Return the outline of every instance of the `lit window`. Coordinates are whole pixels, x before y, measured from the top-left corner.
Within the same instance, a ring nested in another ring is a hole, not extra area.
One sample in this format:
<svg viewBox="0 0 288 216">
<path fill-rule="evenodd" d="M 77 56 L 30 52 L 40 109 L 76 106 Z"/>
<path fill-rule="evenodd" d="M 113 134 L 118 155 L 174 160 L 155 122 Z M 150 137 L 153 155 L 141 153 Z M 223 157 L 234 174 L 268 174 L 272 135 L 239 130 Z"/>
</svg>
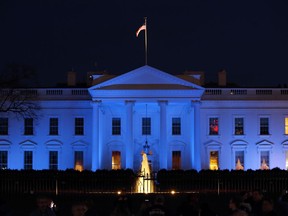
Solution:
<svg viewBox="0 0 288 216">
<path fill-rule="evenodd" d="M 33 152 L 31 151 L 24 151 L 24 168 L 25 170 L 29 170 L 33 169 Z"/>
<path fill-rule="evenodd" d="M 1 171 L 3 169 L 7 169 L 8 167 L 8 151 L 0 151 L 0 167 Z"/>
<path fill-rule="evenodd" d="M 58 135 L 58 118 L 50 118 L 50 122 L 49 133 L 51 135 Z"/>
<path fill-rule="evenodd" d="M 288 117 L 285 117 L 285 135 L 288 135 Z"/>
<path fill-rule="evenodd" d="M 261 170 L 265 170 L 269 169 L 270 165 L 269 163 L 270 163 L 269 155 L 269 151 L 261 151 L 260 158 L 260 165 L 261 163 L 260 168 Z"/>
<path fill-rule="evenodd" d="M 8 135 L 8 118 L 0 118 L 0 135 Z"/>
<path fill-rule="evenodd" d="M 181 118 L 172 118 L 172 135 L 181 135 Z"/>
<path fill-rule="evenodd" d="M 84 135 L 84 118 L 75 118 L 75 135 Z"/>
<path fill-rule="evenodd" d="M 142 135 L 151 135 L 151 118 L 150 118 L 144 117 L 146 118 L 142 118 Z"/>
<path fill-rule="evenodd" d="M 58 151 L 49 151 L 49 169 L 52 170 L 57 170 L 58 168 Z"/>
<path fill-rule="evenodd" d="M 172 151 L 172 168 L 173 170 L 177 170 L 181 169 L 181 151 Z"/>
<path fill-rule="evenodd" d="M 24 121 L 24 135 L 33 135 L 33 118 L 25 118 Z"/>
<path fill-rule="evenodd" d="M 244 151 L 235 151 L 235 169 L 238 170 L 244 170 Z"/>
<path fill-rule="evenodd" d="M 74 169 L 79 171 L 83 171 L 84 164 L 83 162 L 84 158 L 83 155 L 83 151 L 75 151 L 74 154 Z"/>
<path fill-rule="evenodd" d="M 244 119 L 242 118 L 238 118 L 238 117 L 234 119 L 234 124 L 235 126 L 234 131 L 235 129 L 234 134 L 237 135 L 244 135 Z"/>
<path fill-rule="evenodd" d="M 209 135 L 218 135 L 219 133 L 219 123 L 218 118 L 209 118 Z"/>
<path fill-rule="evenodd" d="M 121 118 L 112 118 L 112 135 L 121 135 Z"/>
<path fill-rule="evenodd" d="M 217 151 L 210 151 L 210 158 L 208 159 L 210 159 L 209 163 L 210 161 L 209 166 L 210 170 L 218 170 L 219 168 L 219 152 Z"/>
<path fill-rule="evenodd" d="M 263 117 L 264 118 L 260 118 L 260 135 L 269 135 L 269 118 Z"/>
<path fill-rule="evenodd" d="M 112 151 L 112 168 L 113 170 L 120 169 L 121 169 L 121 152 L 119 151 Z"/>
</svg>

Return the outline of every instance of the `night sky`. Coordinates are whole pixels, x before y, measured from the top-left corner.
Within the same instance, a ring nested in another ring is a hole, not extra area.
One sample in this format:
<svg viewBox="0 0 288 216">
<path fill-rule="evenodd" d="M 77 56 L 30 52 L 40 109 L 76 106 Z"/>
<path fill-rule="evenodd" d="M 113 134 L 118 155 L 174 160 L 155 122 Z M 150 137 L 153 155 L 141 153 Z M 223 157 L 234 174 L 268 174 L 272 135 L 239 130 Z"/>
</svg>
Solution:
<svg viewBox="0 0 288 216">
<path fill-rule="evenodd" d="M 261 87 L 282 85 L 288 82 L 288 2 L 284 0 L 259 0 L 225 1 L 185 0 L 181 1 L 169 0 L 163 1 L 157 0 L 136 1 L 114 0 L 0 0 L 0 26 L 1 30 L 0 43 L 0 70 L 5 70 L 7 64 L 22 64 L 31 66 L 37 70 L 40 86 L 51 86 L 59 82 L 65 82 L 67 71 L 72 69 L 78 73 L 79 80 L 83 79 L 87 71 L 104 70 L 112 74 L 121 74 L 144 65 L 144 31 L 136 39 L 135 32 L 144 22 L 143 17 L 148 16 L 148 65 L 172 74 L 180 74 L 186 70 L 205 71 L 206 81 L 216 81 L 218 71 L 226 69 L 228 76 L 228 81 L 236 83 L 244 87 Z"/>
</svg>

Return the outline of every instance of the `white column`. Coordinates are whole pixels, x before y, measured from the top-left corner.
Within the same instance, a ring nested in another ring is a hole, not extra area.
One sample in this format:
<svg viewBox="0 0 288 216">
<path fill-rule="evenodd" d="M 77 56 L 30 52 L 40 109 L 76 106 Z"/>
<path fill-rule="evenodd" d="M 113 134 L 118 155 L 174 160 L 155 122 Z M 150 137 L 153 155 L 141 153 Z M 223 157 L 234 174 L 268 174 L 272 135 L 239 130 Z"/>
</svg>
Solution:
<svg viewBox="0 0 288 216">
<path fill-rule="evenodd" d="M 133 169 L 134 156 L 134 152 L 133 135 L 133 111 L 134 101 L 125 101 L 126 107 L 126 139 L 127 143 L 126 144 L 126 169 Z"/>
<path fill-rule="evenodd" d="M 160 134 L 159 151 L 158 149 L 159 155 L 159 161 L 160 169 L 167 169 L 168 165 L 167 156 L 168 158 L 167 145 L 167 111 L 166 113 L 167 105 L 167 101 L 158 101 L 158 103 L 160 107 Z"/>
<path fill-rule="evenodd" d="M 92 104 L 93 108 L 92 127 L 92 171 L 97 171 L 95 170 L 99 169 L 99 126 L 100 122 L 99 115 L 99 106 L 101 102 L 102 101 L 93 101 Z"/>
<path fill-rule="evenodd" d="M 201 167 L 201 152 L 200 133 L 200 102 L 198 101 L 193 101 L 192 104 L 194 108 L 194 126 L 193 124 L 194 130 L 194 144 L 193 142 L 194 148 L 192 148 L 194 151 L 192 156 L 193 160 L 194 163 L 193 168 L 199 171 L 200 171 Z"/>
</svg>

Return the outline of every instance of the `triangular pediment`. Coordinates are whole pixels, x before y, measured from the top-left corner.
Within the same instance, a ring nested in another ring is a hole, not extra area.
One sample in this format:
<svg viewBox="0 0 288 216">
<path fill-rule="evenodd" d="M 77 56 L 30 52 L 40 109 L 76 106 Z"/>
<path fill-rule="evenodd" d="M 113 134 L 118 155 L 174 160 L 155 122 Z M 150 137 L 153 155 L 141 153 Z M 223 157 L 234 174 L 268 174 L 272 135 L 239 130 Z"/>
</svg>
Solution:
<svg viewBox="0 0 288 216">
<path fill-rule="evenodd" d="M 256 144 L 258 151 L 261 150 L 271 150 L 273 148 L 274 144 L 271 142 L 267 140 L 263 140 L 256 143 Z"/>
<path fill-rule="evenodd" d="M 192 89 L 203 89 L 203 88 L 195 84 L 182 79 L 152 67 L 146 65 L 146 66 L 141 67 L 119 76 L 113 78 L 107 81 L 103 82 L 91 87 L 93 89 L 109 89 L 130 88 L 130 89 L 135 88 L 139 88 L 141 89 L 145 87 L 148 89 L 155 88 L 159 89 L 163 86 L 163 89 L 183 88 Z"/>
<path fill-rule="evenodd" d="M 146 65 L 136 69 L 105 81 L 97 84 L 89 88 L 89 91 L 93 98 L 104 97 L 112 97 L 116 98 L 125 97 L 133 97 L 137 95 L 143 97 L 149 97 L 153 96 L 160 98 L 163 96 L 182 97 L 193 97 L 197 98 L 201 97 L 204 92 L 204 88 L 193 83 L 177 77 L 170 74 Z M 177 95 L 174 93 L 177 92 Z"/>
<path fill-rule="evenodd" d="M 258 146 L 272 146 L 273 144 L 273 142 L 266 140 L 262 140 L 258 142 L 255 144 Z"/>
</svg>

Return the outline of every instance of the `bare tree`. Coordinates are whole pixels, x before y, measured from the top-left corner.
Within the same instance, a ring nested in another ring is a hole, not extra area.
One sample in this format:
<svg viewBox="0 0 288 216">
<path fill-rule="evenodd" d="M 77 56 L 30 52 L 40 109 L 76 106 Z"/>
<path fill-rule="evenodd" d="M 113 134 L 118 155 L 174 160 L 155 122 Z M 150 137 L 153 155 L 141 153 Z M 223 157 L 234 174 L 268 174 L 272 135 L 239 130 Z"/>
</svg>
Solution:
<svg viewBox="0 0 288 216">
<path fill-rule="evenodd" d="M 7 66 L 6 70 L 0 74 L 0 113 L 11 113 L 15 114 L 17 118 L 37 118 L 37 112 L 40 108 L 37 101 L 38 96 L 37 94 L 37 90 L 26 87 L 34 85 L 36 76 L 34 69 L 30 67 L 25 65 L 20 65 L 12 64 Z"/>
</svg>

